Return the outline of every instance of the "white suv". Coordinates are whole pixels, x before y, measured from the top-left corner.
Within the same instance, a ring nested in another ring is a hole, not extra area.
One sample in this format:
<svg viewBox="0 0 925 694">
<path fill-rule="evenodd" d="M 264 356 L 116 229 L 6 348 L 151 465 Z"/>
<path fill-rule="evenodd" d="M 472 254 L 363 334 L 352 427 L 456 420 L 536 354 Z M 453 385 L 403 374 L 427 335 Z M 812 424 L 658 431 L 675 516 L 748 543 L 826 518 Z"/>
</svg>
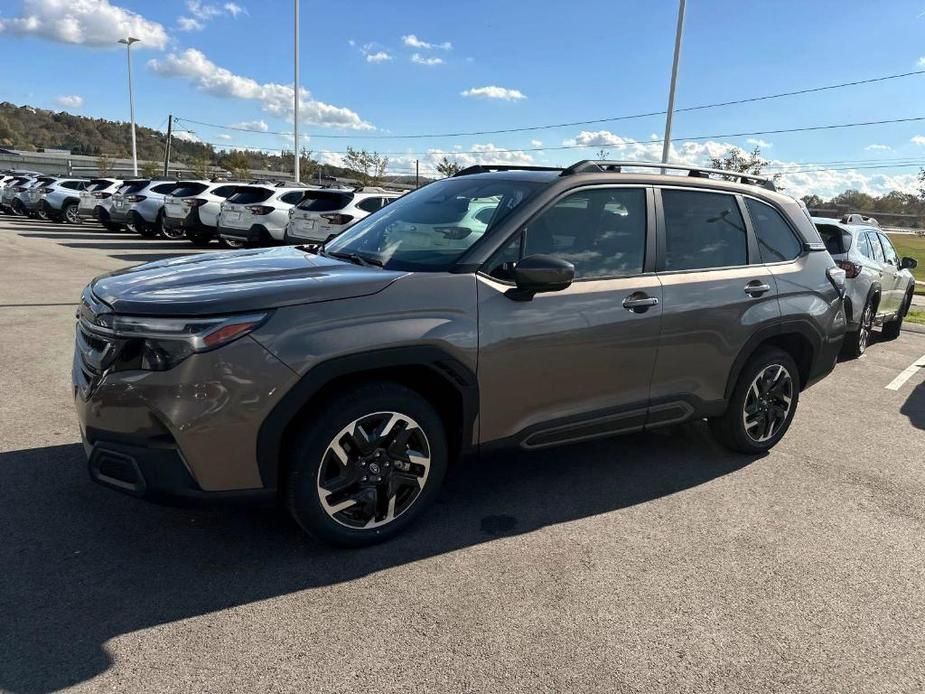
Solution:
<svg viewBox="0 0 925 694">
<path fill-rule="evenodd" d="M 261 184 L 241 185 L 222 205 L 218 221 L 218 236 L 229 245 L 236 247 L 247 245 L 260 245 L 283 242 L 290 209 L 301 200 L 310 189 L 304 186 Z"/>
<path fill-rule="evenodd" d="M 361 219 L 378 210 L 401 196 L 404 192 L 387 190 L 380 187 L 365 187 L 356 190 L 342 189 L 326 189 L 309 191 L 298 205 L 290 210 L 285 240 L 291 243 L 298 243 L 306 241 L 321 242 L 339 234 Z"/>
<path fill-rule="evenodd" d="M 178 182 L 171 180 L 138 179 L 125 182 L 114 196 L 110 212 L 111 222 L 133 227 L 144 238 L 154 238 L 161 230 L 163 222 L 164 197 L 176 188 Z"/>
<path fill-rule="evenodd" d="M 44 213 L 45 217 L 54 221 L 66 221 L 74 225 L 80 221 L 78 211 L 80 193 L 85 190 L 89 183 L 88 179 L 64 178 L 57 178 L 39 189 L 40 198 L 38 204 L 39 211 Z"/>
<path fill-rule="evenodd" d="M 29 175 L 19 175 L 7 181 L 0 193 L 0 209 L 11 214 L 20 215 L 24 214 L 24 210 L 20 199 L 17 205 L 13 203 L 17 200 L 17 194 L 24 192 L 27 188 L 36 178 Z"/>
<path fill-rule="evenodd" d="M 110 178 L 96 178 L 91 180 L 85 189 L 80 192 L 78 208 L 78 214 L 81 220 L 96 219 L 108 230 L 117 231 L 120 227 L 110 221 L 110 210 L 112 203 L 112 196 L 123 184 L 122 180 Z"/>
<path fill-rule="evenodd" d="M 185 235 L 195 246 L 207 246 L 217 234 L 218 216 L 223 202 L 245 184 L 240 182 L 186 181 L 179 183 L 177 188 L 165 199 L 164 234 L 170 238 L 179 238 Z"/>
</svg>

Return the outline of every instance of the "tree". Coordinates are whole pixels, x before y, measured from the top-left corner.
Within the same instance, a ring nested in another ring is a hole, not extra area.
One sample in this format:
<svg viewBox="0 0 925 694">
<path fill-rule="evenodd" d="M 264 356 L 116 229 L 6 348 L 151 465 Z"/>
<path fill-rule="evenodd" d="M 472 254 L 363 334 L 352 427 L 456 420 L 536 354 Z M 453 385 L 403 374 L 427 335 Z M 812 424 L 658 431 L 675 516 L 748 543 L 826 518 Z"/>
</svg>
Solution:
<svg viewBox="0 0 925 694">
<path fill-rule="evenodd" d="M 610 155 L 610 151 L 601 147 L 596 154 L 596 158 L 599 160 L 605 160 L 609 159 Z"/>
<path fill-rule="evenodd" d="M 719 157 L 711 157 L 711 167 L 717 169 L 725 170 L 740 173 L 748 173 L 759 176 L 768 162 L 761 157 L 760 148 L 756 145 L 751 153 L 747 155 L 744 150 L 736 147 L 731 148 Z"/>
<path fill-rule="evenodd" d="M 101 154 L 96 161 L 97 172 L 100 177 L 109 177 L 113 172 L 113 163 L 111 158 L 105 154 Z"/>
<path fill-rule="evenodd" d="M 142 162 L 140 168 L 140 172 L 143 177 L 148 178 L 154 178 L 158 176 L 162 170 L 161 165 L 155 161 L 150 160 Z"/>
<path fill-rule="evenodd" d="M 813 194 L 811 195 L 803 196 L 802 200 L 807 207 L 811 209 L 818 209 L 823 208 L 824 202 L 822 198 L 817 195 Z"/>
<path fill-rule="evenodd" d="M 250 166 L 248 157 L 246 153 L 238 150 L 225 154 L 219 161 L 220 165 L 229 171 L 234 178 L 242 180 L 247 180 L 251 178 Z"/>
<path fill-rule="evenodd" d="M 464 168 L 455 160 L 450 160 L 444 155 L 442 159 L 436 166 L 436 171 L 445 177 L 451 177 Z"/>
<path fill-rule="evenodd" d="M 357 180 L 361 186 L 377 185 L 383 177 L 389 162 L 388 158 L 375 152 L 369 152 L 365 150 L 356 150 L 348 145 L 346 155 L 344 155 L 344 165 Z"/>
<path fill-rule="evenodd" d="M 193 158 L 190 162 L 190 167 L 193 173 L 197 178 L 204 179 L 208 179 L 210 176 L 210 172 L 211 162 L 210 158 L 204 155 L 200 155 Z"/>
</svg>

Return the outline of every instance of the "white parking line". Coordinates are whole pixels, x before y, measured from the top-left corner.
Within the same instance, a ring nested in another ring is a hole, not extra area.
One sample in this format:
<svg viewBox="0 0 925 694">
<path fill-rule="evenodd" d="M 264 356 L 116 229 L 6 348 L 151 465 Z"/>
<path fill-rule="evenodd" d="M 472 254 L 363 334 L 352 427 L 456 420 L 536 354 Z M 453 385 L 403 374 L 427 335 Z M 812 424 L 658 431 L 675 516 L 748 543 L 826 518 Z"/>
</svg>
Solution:
<svg viewBox="0 0 925 694">
<path fill-rule="evenodd" d="M 925 354 L 922 357 L 905 369 L 885 387 L 888 389 L 895 391 L 900 389 L 918 370 L 925 368 Z"/>
</svg>

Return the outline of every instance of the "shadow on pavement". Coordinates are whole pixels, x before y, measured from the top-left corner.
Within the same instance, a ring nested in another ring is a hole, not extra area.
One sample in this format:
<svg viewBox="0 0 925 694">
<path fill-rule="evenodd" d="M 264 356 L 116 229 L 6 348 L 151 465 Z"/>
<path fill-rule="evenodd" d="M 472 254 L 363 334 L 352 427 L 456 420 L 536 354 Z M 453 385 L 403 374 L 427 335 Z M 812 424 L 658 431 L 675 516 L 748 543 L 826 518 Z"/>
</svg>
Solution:
<svg viewBox="0 0 925 694">
<path fill-rule="evenodd" d="M 916 386 L 900 409 L 900 413 L 908 417 L 912 425 L 920 429 L 925 430 L 925 381 Z"/>
<path fill-rule="evenodd" d="M 185 510 L 159 507 L 98 487 L 88 480 L 81 445 L 73 444 L 0 454 L 0 507 L 4 516 L 4 542 L 0 544 L 0 615 L 0 690 L 43 692 L 81 683 L 105 671 L 112 664 L 103 646 L 108 639 L 141 629 L 298 591 L 336 584 L 397 566 L 492 540 L 616 510 L 688 489 L 745 467 L 755 458 L 734 455 L 716 446 L 703 423 L 691 423 L 666 432 L 653 432 L 533 454 L 495 454 L 455 466 L 436 504 L 406 533 L 382 545 L 352 552 L 321 546 L 302 534 L 280 511 L 268 509 Z"/>
</svg>

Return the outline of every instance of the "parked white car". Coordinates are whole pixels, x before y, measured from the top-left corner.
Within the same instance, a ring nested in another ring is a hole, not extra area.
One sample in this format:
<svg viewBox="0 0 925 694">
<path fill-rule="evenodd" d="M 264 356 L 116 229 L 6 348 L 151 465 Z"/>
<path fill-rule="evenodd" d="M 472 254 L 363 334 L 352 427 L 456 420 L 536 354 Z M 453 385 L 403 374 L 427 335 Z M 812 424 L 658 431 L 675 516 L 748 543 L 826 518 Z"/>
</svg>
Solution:
<svg viewBox="0 0 925 694">
<path fill-rule="evenodd" d="M 18 175 L 7 181 L 0 193 L 0 208 L 4 212 L 17 215 L 21 215 L 25 212 L 21 205 L 14 205 L 14 201 L 18 193 L 23 193 L 36 178 L 29 175 Z"/>
<path fill-rule="evenodd" d="M 344 189 L 325 189 L 308 191 L 300 202 L 290 210 L 285 240 L 290 243 L 313 242 L 321 242 L 339 234 L 361 219 L 380 209 L 402 195 L 402 191 L 393 191 L 378 187 L 364 187 L 356 190 Z"/>
<path fill-rule="evenodd" d="M 80 192 L 78 208 L 78 215 L 82 220 L 95 219 L 101 223 L 107 230 L 116 231 L 121 226 L 110 221 L 110 211 L 113 194 L 122 186 L 123 180 L 111 178 L 96 178 L 90 180 L 89 184 L 84 190 Z"/>
<path fill-rule="evenodd" d="M 289 220 L 289 210 L 300 201 L 307 192 L 312 189 L 302 186 L 296 187 L 284 184 L 250 184 L 241 186 L 222 204 L 218 222 L 218 236 L 229 245 L 236 247 L 247 245 L 264 245 L 283 241 L 285 237 L 285 230 Z"/>
<path fill-rule="evenodd" d="M 80 221 L 78 211 L 80 199 L 80 193 L 86 189 L 90 182 L 88 179 L 63 177 L 58 178 L 39 188 L 40 199 L 38 205 L 38 209 L 45 217 L 54 221 L 66 221 L 75 225 Z"/>
<path fill-rule="evenodd" d="M 110 214 L 111 221 L 115 223 L 130 226 L 142 236 L 148 238 L 156 237 L 162 228 L 164 212 L 164 197 L 176 188 L 177 182 L 172 180 L 154 179 L 137 179 L 128 181 L 114 194 Z"/>
<path fill-rule="evenodd" d="M 170 238 L 179 238 L 184 235 L 196 246 L 206 246 L 217 236 L 218 216 L 223 202 L 245 183 L 239 182 L 185 181 L 179 183 L 177 188 L 165 199 L 164 234 Z"/>
<path fill-rule="evenodd" d="M 36 217 L 44 219 L 46 216 L 40 205 L 43 195 L 43 189 L 57 179 L 51 176 L 39 176 L 29 183 L 24 191 L 16 193 L 14 197 L 14 207 L 18 207 L 22 210 L 22 214 L 35 218 Z M 20 204 L 16 205 L 17 199 Z"/>
</svg>

